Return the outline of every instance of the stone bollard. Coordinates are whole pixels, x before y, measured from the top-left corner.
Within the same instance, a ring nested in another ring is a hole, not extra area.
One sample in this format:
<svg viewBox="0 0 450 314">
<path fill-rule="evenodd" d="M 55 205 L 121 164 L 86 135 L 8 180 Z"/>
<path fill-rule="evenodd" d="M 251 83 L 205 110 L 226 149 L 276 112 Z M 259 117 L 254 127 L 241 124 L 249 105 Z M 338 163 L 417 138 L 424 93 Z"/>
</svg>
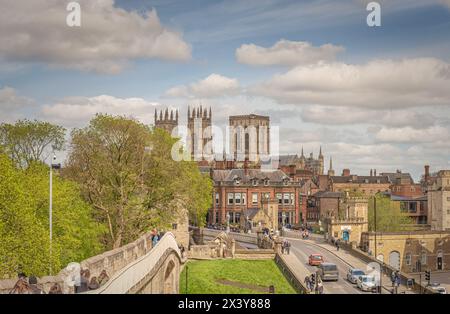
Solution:
<svg viewBox="0 0 450 314">
<path fill-rule="evenodd" d="M 232 258 L 235 258 L 235 254 L 236 246 L 235 239 L 232 239 L 231 242 L 231 252 Z"/>
<path fill-rule="evenodd" d="M 275 246 L 274 248 L 276 253 L 281 254 L 282 240 L 278 237 L 277 236 L 274 240 L 274 244 Z"/>
</svg>

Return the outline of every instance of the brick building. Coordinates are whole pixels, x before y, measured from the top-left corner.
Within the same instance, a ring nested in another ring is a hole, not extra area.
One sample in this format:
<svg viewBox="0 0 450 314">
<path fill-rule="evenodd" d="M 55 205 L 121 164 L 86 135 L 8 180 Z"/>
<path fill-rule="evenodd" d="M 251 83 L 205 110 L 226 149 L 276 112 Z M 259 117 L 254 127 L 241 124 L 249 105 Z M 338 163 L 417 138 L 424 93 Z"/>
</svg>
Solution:
<svg viewBox="0 0 450 314">
<path fill-rule="evenodd" d="M 373 173 L 371 170 L 371 175 L 367 176 L 361 176 L 350 174 L 350 170 L 344 169 L 342 176 L 329 176 L 329 189 L 334 192 L 354 192 L 358 191 L 363 193 L 366 196 L 372 196 L 379 192 L 389 192 L 390 190 L 391 183 L 388 176 L 384 175 L 376 175 L 376 171 Z"/>
<path fill-rule="evenodd" d="M 301 219 L 306 219 L 306 208 L 307 198 L 311 193 L 311 189 L 317 189 L 317 186 L 310 180 L 293 181 L 283 172 L 279 170 L 267 171 L 262 171 L 258 169 L 230 169 L 224 170 L 212 169 L 211 173 L 214 184 L 213 207 L 208 212 L 207 220 L 209 224 L 227 224 L 227 214 L 229 216 L 231 224 L 239 224 L 242 216 L 254 210 L 262 209 L 264 200 L 276 200 L 279 204 L 277 221 L 279 226 L 283 224 L 283 216 L 285 224 L 296 224 L 300 223 Z"/>
</svg>

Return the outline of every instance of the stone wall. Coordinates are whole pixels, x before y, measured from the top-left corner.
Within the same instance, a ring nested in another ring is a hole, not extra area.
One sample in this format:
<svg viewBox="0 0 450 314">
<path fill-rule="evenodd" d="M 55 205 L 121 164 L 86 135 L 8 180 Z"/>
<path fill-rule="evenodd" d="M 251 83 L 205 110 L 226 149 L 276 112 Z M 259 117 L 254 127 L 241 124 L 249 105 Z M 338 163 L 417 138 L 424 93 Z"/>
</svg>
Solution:
<svg viewBox="0 0 450 314">
<path fill-rule="evenodd" d="M 278 254 L 276 254 L 275 258 L 275 262 L 283 274 L 286 278 L 288 280 L 298 293 L 303 294 L 308 293 L 308 291 L 304 285 L 302 280 L 304 280 L 302 278 L 298 278 L 295 274 L 295 273 L 284 260 L 282 255 Z"/>
<path fill-rule="evenodd" d="M 341 243 L 340 247 L 348 252 L 352 255 L 361 260 L 367 263 L 374 263 L 372 262 L 380 263 L 380 261 L 376 259 L 372 256 L 363 251 L 356 247 L 356 243 Z M 414 282 L 413 290 L 420 293 L 428 294 L 432 294 L 436 293 L 433 290 L 429 289 L 423 283 L 421 287 L 418 282 Z M 385 263 L 381 263 L 382 272 L 390 276 L 395 269 L 387 264 Z M 409 279 L 414 279 L 406 273 L 400 271 L 399 274 L 402 282 L 405 283 Z"/>
<path fill-rule="evenodd" d="M 80 265 L 82 269 L 89 269 L 92 278 L 94 276 L 98 277 L 102 270 L 106 270 L 107 274 L 111 279 L 117 273 L 147 254 L 152 250 L 151 233 L 146 233 L 135 241 L 119 248 L 115 249 L 87 259 L 79 263 L 72 263 L 62 270 L 55 276 L 46 276 L 38 279 L 38 283 L 47 294 L 50 288 L 54 283 L 58 283 L 62 288 L 64 293 L 74 293 L 74 288 L 73 286 L 75 278 L 79 273 Z M 0 294 L 9 293 L 18 279 L 9 279 L 7 280 L 0 280 Z M 167 235 L 174 236 L 170 233 L 167 233 L 160 241 L 161 242 Z"/>
<path fill-rule="evenodd" d="M 434 231 L 415 231 L 411 232 L 389 232 L 377 233 L 377 256 L 386 263 L 390 265 L 390 256 L 392 252 L 398 252 L 400 264 L 400 269 L 405 272 L 415 272 L 419 271 L 418 266 L 418 262 L 420 262 L 422 271 L 427 270 L 435 271 L 438 270 L 450 270 L 450 232 Z M 375 254 L 375 232 L 367 232 L 362 234 L 361 243 L 361 248 L 365 251 Z M 438 258 L 440 258 L 441 269 L 438 269 Z"/>
</svg>

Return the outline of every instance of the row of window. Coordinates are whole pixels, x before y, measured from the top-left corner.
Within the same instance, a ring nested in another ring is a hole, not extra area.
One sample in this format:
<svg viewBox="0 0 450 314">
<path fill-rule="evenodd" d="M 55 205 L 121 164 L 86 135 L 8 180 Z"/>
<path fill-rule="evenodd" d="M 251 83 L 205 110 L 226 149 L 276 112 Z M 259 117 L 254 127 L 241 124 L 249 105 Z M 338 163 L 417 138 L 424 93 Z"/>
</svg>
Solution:
<svg viewBox="0 0 450 314">
<path fill-rule="evenodd" d="M 246 192 L 228 192 L 227 195 L 227 205 L 246 205 Z M 295 205 L 295 193 L 276 193 L 276 197 L 279 204 L 284 205 Z M 266 192 L 264 193 L 260 193 L 254 192 L 252 194 L 251 201 L 252 205 L 258 205 L 261 198 L 262 199 L 266 199 L 270 198 L 270 193 Z M 215 197 L 215 203 L 218 207 L 220 203 L 220 194 L 216 192 Z"/>
</svg>

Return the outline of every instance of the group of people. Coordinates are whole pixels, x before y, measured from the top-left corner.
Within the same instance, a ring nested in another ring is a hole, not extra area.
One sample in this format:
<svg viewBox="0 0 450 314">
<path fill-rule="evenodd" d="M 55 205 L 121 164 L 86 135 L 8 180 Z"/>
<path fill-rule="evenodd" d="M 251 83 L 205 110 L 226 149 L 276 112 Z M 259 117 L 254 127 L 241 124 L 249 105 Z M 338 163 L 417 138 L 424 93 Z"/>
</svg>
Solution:
<svg viewBox="0 0 450 314">
<path fill-rule="evenodd" d="M 285 239 L 282 242 L 281 248 L 282 254 L 286 254 L 289 255 L 290 251 L 291 243 Z"/>
<path fill-rule="evenodd" d="M 18 280 L 9 294 L 45 294 L 43 289 L 38 283 L 37 277 L 32 275 L 28 278 L 24 273 L 20 273 Z M 62 294 L 62 290 L 60 285 L 58 283 L 54 283 L 49 290 L 49 294 Z"/>
<path fill-rule="evenodd" d="M 94 276 L 91 278 L 89 269 L 81 269 L 80 272 L 80 280 L 75 285 L 75 293 L 79 293 L 84 292 L 91 290 L 95 290 L 99 288 L 105 284 L 109 279 L 109 277 L 104 269 L 102 271 L 98 277 Z"/>
<path fill-rule="evenodd" d="M 323 283 L 320 276 L 315 274 L 311 274 L 311 275 L 305 277 L 304 281 L 306 289 L 309 291 L 307 292 L 313 292 L 316 294 L 323 294 L 324 289 L 323 284 Z"/>
<path fill-rule="evenodd" d="M 309 239 L 309 231 L 305 229 L 305 230 L 302 231 L 302 239 Z"/>
</svg>

